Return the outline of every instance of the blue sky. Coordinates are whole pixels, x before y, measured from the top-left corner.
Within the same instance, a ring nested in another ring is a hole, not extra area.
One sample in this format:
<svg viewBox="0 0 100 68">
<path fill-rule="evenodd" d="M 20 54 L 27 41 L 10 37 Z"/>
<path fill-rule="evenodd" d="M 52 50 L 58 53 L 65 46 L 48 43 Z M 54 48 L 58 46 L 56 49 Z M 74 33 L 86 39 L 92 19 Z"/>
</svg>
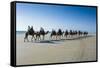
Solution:
<svg viewBox="0 0 100 68">
<path fill-rule="evenodd" d="M 67 30 L 73 29 L 71 30 L 79 30 L 91 32 L 96 32 L 96 8 L 91 7 L 87 7 L 71 6 L 67 6 L 51 5 L 36 4 L 22 3 L 17 3 L 16 10 L 16 15 L 17 13 L 16 18 L 17 18 L 16 21 L 16 26 L 17 24 L 16 30 L 19 31 L 26 31 L 28 26 L 28 25 L 33 26 L 34 30 L 38 31 L 41 28 L 39 27 L 43 27 L 47 32 L 47 30 L 51 31 L 53 29 L 58 30 L 60 27 L 63 31 L 64 30 L 68 29 Z"/>
</svg>

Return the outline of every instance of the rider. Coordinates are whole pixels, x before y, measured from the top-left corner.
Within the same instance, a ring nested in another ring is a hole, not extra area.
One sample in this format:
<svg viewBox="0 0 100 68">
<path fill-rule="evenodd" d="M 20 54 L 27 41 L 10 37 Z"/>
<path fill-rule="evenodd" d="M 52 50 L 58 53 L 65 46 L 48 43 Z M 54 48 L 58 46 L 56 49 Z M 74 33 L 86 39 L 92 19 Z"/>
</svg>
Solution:
<svg viewBox="0 0 100 68">
<path fill-rule="evenodd" d="M 41 26 L 40 31 L 40 32 L 44 32 L 44 30 Z"/>
<path fill-rule="evenodd" d="M 31 30 L 34 31 L 33 28 L 33 26 L 31 26 Z"/>
<path fill-rule="evenodd" d="M 34 32 L 33 27 L 32 25 L 30 29 L 30 26 L 28 26 L 28 31 L 30 34 Z"/>
<path fill-rule="evenodd" d="M 62 30 L 60 29 L 57 31 L 61 34 L 62 34 Z"/>
<path fill-rule="evenodd" d="M 30 26 L 28 26 L 28 30 L 27 31 L 31 30 L 30 29 Z"/>
</svg>

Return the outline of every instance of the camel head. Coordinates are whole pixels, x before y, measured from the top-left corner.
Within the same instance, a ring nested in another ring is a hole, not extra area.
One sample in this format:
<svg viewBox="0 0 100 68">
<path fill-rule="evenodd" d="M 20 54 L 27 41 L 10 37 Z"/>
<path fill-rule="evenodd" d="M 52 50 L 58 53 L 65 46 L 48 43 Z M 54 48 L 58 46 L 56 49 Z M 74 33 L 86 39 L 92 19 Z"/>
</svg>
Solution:
<svg viewBox="0 0 100 68">
<path fill-rule="evenodd" d="M 64 34 L 64 30 L 62 33 Z"/>
<path fill-rule="evenodd" d="M 48 31 L 44 34 L 48 34 L 50 32 Z"/>
</svg>

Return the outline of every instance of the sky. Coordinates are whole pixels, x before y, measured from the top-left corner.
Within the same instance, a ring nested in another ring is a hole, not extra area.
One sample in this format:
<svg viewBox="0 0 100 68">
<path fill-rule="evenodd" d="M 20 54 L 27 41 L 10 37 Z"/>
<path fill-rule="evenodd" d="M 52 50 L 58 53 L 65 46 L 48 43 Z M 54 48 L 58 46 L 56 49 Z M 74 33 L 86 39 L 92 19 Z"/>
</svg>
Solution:
<svg viewBox="0 0 100 68">
<path fill-rule="evenodd" d="M 56 31 L 60 28 L 65 31 L 66 29 L 68 30 L 72 29 L 73 30 L 79 30 L 91 32 L 96 32 L 96 8 L 94 7 L 88 7 L 72 6 L 68 6 L 54 5 L 50 5 L 38 4 L 22 3 L 17 3 L 16 6 L 16 22 L 17 28 L 16 26 L 16 31 L 27 31 L 28 27 L 28 25 L 31 26 L 33 26 L 34 30 L 36 31 L 40 30 L 40 27 L 43 27 L 45 31 L 52 31 L 50 30 L 55 29 Z"/>
</svg>

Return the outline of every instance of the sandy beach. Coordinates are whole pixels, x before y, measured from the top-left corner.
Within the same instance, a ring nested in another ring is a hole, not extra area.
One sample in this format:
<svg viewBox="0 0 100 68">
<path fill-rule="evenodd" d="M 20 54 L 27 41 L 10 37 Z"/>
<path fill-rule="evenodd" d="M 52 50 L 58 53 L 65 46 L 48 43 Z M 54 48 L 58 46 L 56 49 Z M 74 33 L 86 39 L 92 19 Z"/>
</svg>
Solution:
<svg viewBox="0 0 100 68">
<path fill-rule="evenodd" d="M 33 42 L 35 41 L 31 42 L 32 41 L 28 42 L 24 42 L 24 34 L 20 34 L 22 35 L 18 35 L 16 38 L 16 51 L 17 49 L 16 53 L 17 57 L 16 56 L 17 65 L 21 65 L 36 64 L 52 63 L 65 62 L 70 62 L 85 61 L 92 61 L 96 60 L 96 36 L 93 36 L 82 38 L 70 40 L 62 40 L 47 42 Z M 46 35 L 45 40 L 49 40 L 49 36 L 47 36 Z M 29 39 L 31 38 L 30 36 Z"/>
</svg>

